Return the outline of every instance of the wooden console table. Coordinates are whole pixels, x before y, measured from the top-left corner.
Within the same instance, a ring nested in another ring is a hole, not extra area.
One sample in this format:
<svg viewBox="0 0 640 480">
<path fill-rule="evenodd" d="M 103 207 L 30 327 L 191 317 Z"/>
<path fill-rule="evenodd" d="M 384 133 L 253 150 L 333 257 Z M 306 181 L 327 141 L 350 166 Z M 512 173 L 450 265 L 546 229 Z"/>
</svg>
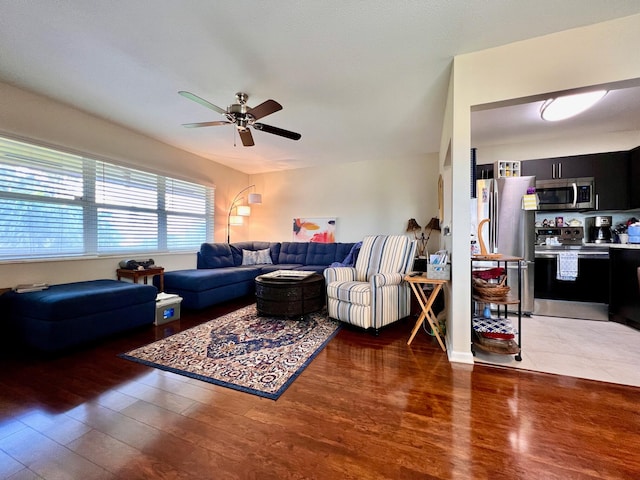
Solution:
<svg viewBox="0 0 640 480">
<path fill-rule="evenodd" d="M 147 284 L 147 277 L 157 275 L 159 275 L 160 279 L 160 287 L 159 291 L 162 292 L 164 291 L 164 267 L 154 267 L 140 270 L 121 269 L 117 269 L 117 280 L 121 280 L 122 277 L 127 278 L 131 278 L 133 281 L 133 283 L 138 283 L 138 278 L 143 278 L 144 284 Z"/>
</svg>

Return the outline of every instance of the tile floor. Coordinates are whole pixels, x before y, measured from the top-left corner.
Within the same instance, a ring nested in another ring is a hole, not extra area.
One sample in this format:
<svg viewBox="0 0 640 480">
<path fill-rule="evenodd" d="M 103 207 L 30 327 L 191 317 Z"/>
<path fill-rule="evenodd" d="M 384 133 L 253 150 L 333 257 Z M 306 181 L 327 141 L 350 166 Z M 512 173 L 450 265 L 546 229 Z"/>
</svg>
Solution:
<svg viewBox="0 0 640 480">
<path fill-rule="evenodd" d="M 513 355 L 499 355 L 478 351 L 475 358 L 477 362 L 595 380 L 640 387 L 640 331 L 614 322 L 535 316 L 522 318 L 522 361 L 516 361 Z"/>
</svg>

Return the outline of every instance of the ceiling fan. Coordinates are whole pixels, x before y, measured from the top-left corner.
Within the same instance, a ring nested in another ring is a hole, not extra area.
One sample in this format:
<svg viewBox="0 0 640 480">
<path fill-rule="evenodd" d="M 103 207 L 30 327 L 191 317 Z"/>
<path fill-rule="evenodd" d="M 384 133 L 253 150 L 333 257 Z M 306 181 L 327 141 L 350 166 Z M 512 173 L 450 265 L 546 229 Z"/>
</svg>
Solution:
<svg viewBox="0 0 640 480">
<path fill-rule="evenodd" d="M 300 140 L 301 134 L 265 124 L 255 122 L 258 120 L 283 108 L 279 103 L 271 99 L 267 100 L 253 108 L 246 105 L 248 95 L 241 92 L 236 93 L 236 103 L 229 105 L 226 110 L 221 108 L 194 94 L 186 91 L 179 91 L 178 93 L 185 97 L 217 112 L 225 116 L 227 120 L 183 124 L 184 127 L 194 128 L 232 124 L 234 123 L 244 146 L 254 146 L 254 141 L 249 127 L 268 133 L 277 135 L 294 140 Z"/>
</svg>

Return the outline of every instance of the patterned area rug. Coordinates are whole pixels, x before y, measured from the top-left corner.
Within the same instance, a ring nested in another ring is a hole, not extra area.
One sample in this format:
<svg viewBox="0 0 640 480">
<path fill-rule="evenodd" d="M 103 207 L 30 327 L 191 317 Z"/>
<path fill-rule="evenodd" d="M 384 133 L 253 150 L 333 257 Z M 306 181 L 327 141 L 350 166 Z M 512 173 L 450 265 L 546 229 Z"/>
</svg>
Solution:
<svg viewBox="0 0 640 480">
<path fill-rule="evenodd" d="M 123 358 L 211 383 L 276 400 L 340 329 L 339 323 L 329 319 L 325 313 L 314 313 L 305 316 L 304 320 L 291 320 L 282 318 L 258 316 L 254 304 L 119 356 Z"/>
</svg>

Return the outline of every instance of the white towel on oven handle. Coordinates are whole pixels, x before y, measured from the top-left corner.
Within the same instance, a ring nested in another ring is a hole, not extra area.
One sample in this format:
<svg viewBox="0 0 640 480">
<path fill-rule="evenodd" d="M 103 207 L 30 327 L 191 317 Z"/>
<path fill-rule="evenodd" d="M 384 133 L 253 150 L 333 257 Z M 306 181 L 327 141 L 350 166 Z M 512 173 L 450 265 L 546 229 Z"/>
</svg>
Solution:
<svg viewBox="0 0 640 480">
<path fill-rule="evenodd" d="M 565 281 L 576 281 L 578 274 L 578 252 L 559 252 L 557 256 L 557 279 Z"/>
</svg>

